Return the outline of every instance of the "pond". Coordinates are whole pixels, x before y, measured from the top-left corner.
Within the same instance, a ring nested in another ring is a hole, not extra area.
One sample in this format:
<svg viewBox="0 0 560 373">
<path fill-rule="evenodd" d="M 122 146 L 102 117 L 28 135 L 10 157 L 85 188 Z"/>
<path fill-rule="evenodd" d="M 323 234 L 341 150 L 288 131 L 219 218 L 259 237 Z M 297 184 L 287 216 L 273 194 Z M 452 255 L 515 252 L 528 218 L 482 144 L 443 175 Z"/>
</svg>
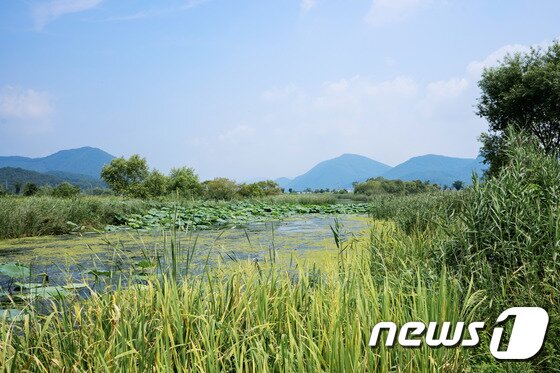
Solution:
<svg viewBox="0 0 560 373">
<path fill-rule="evenodd" d="M 16 278 L 0 273 L 0 291 L 12 293 L 16 290 L 25 290 L 26 284 L 40 284 L 57 287 L 74 284 L 86 284 L 93 289 L 101 289 L 121 281 L 127 282 L 132 278 L 136 281 L 153 272 L 155 267 L 161 268 L 161 263 L 170 263 L 169 248 L 173 245 L 181 273 L 186 273 L 188 264 L 190 271 L 200 271 L 204 266 L 245 260 L 263 262 L 277 258 L 310 258 L 320 261 L 338 253 L 331 227 L 335 227 L 335 216 L 322 214 L 312 214 L 292 217 L 281 220 L 249 223 L 217 230 L 179 231 L 174 235 L 168 231 L 154 230 L 131 230 L 111 232 L 97 232 L 69 235 L 25 238 L 0 241 L 0 265 L 16 263 L 25 265 L 30 270 Z M 340 232 L 343 239 L 361 235 L 367 230 L 369 220 L 366 216 L 350 215 L 341 215 L 336 218 L 342 227 Z"/>
</svg>

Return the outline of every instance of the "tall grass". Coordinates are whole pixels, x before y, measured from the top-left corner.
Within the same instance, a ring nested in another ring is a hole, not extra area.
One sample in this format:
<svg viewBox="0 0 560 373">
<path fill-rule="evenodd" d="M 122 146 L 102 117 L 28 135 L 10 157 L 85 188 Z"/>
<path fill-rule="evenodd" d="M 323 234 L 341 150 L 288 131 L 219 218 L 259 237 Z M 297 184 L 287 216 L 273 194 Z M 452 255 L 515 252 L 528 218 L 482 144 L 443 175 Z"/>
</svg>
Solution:
<svg viewBox="0 0 560 373">
<path fill-rule="evenodd" d="M 559 157 L 547 155 L 535 144 L 525 137 L 518 135 L 510 139 L 506 151 L 509 162 L 499 175 L 481 184 L 475 179 L 473 187 L 464 197 L 466 202 L 458 215 L 461 223 L 452 235 L 451 243 L 443 246 L 446 264 L 467 281 L 473 277 L 476 287 L 485 291 L 490 299 L 482 313 L 491 317 L 512 306 L 538 306 L 548 310 L 550 321 L 544 351 L 531 362 L 533 368 L 543 371 L 560 371 L 560 165 Z"/>
<path fill-rule="evenodd" d="M 126 200 L 116 197 L 103 197 L 81 196 L 71 199 L 42 196 L 26 197 L 6 196 L 0 198 L 0 238 L 12 238 L 28 236 L 48 235 L 68 233 L 77 228 L 76 225 L 97 228 L 101 228 L 108 224 L 115 224 L 118 215 L 142 212 L 145 208 L 145 203 L 139 200 Z"/>
<path fill-rule="evenodd" d="M 344 243 L 338 259 L 328 262 L 319 269 L 306 261 L 269 263 L 242 262 L 209 270 L 201 276 L 191 277 L 178 283 L 166 275 L 150 282 L 148 286 L 134 286 L 103 295 L 94 295 L 87 300 L 49 314 L 27 317 L 23 323 L 11 323 L 4 319 L 0 324 L 0 365 L 7 372 L 32 371 L 201 371 L 205 372 L 246 371 L 258 372 L 271 371 L 302 372 L 403 371 L 424 372 L 457 371 L 467 363 L 467 351 L 460 349 L 401 348 L 368 347 L 372 327 L 379 321 L 395 321 L 399 326 L 409 321 L 471 321 L 480 299 L 480 294 L 471 292 L 443 271 L 424 278 L 419 262 L 410 261 L 409 273 L 405 276 L 399 268 L 386 267 L 383 272 L 372 273 L 373 261 L 377 260 L 373 252 L 380 248 L 371 241 L 350 243 Z M 408 243 L 397 239 L 389 244 L 406 256 Z M 385 230 L 381 224 L 376 229 Z"/>
</svg>

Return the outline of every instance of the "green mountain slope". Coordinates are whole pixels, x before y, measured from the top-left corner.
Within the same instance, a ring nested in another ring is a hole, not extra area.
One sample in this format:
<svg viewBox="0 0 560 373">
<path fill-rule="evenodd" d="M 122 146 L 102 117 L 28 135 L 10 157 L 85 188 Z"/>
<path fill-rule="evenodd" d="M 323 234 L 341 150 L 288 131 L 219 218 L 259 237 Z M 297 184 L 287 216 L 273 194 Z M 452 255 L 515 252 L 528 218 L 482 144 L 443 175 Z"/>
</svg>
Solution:
<svg viewBox="0 0 560 373">
<path fill-rule="evenodd" d="M 107 186 L 100 180 L 86 175 L 82 175 L 60 172 L 56 171 L 47 173 L 41 173 L 20 168 L 6 167 L 2 167 L 0 170 L 0 185 L 14 193 L 16 184 L 18 184 L 22 187 L 27 183 L 33 183 L 39 186 L 48 185 L 55 186 L 63 182 L 68 182 L 78 186 L 83 190 L 95 188 L 102 188 Z"/>
<path fill-rule="evenodd" d="M 40 172 L 44 173 L 52 171 L 57 171 L 75 174 L 87 175 L 95 178 L 99 178 L 102 167 L 109 162 L 115 157 L 100 149 L 91 147 L 83 147 L 77 149 L 63 150 L 48 156 L 39 158 L 33 158 L 14 156 L 4 156 L 0 157 L 0 167 L 11 167 Z"/>
</svg>

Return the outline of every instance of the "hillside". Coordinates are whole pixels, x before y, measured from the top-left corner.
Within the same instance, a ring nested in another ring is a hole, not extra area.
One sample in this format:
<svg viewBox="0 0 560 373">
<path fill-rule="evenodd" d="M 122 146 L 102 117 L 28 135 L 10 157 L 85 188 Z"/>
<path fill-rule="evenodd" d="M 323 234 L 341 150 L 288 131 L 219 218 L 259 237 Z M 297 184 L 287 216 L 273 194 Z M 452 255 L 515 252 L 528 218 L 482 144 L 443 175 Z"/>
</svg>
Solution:
<svg viewBox="0 0 560 373">
<path fill-rule="evenodd" d="M 0 157 L 0 167 L 11 167 L 34 171 L 43 173 L 55 171 L 67 173 L 85 175 L 99 179 L 101 170 L 104 165 L 109 163 L 115 157 L 100 149 L 91 147 L 84 147 L 76 149 L 63 150 L 48 156 L 39 158 L 32 158 L 16 156 L 4 156 Z"/>
<path fill-rule="evenodd" d="M 406 181 L 417 180 L 428 181 L 442 185 L 446 185 L 450 186 L 454 181 L 459 180 L 464 182 L 468 185 L 472 184 L 471 178 L 473 170 L 480 176 L 486 167 L 482 162 L 482 158 L 457 158 L 430 154 L 412 158 L 398 165 L 386 172 L 381 176 L 387 179 L 398 179 Z"/>
<path fill-rule="evenodd" d="M 352 154 L 344 154 L 339 157 L 321 162 L 304 174 L 297 177 L 290 181 L 285 178 L 276 180 L 285 189 L 292 189 L 298 191 L 302 191 L 308 188 L 313 189 L 329 188 L 330 189 L 351 189 L 353 181 L 363 181 L 369 178 L 378 176 L 390 169 L 390 166 L 384 164 L 363 156 Z"/>
<path fill-rule="evenodd" d="M 80 175 L 61 172 L 57 172 L 41 173 L 20 168 L 6 167 L 2 167 L 0 170 L 0 185 L 14 193 L 16 184 L 18 184 L 22 187 L 27 183 L 33 183 L 39 186 L 48 185 L 55 186 L 63 182 L 68 182 L 78 186 L 83 190 L 91 189 L 97 187 L 101 188 L 106 186 L 101 180 L 85 175 Z"/>
</svg>

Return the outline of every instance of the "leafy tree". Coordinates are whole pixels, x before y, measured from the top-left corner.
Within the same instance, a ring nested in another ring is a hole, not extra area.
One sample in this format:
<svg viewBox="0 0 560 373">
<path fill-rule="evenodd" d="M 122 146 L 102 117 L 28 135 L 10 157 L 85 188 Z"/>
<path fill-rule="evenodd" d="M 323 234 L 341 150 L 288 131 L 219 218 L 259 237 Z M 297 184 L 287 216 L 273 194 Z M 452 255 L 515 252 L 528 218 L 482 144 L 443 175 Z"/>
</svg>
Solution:
<svg viewBox="0 0 560 373">
<path fill-rule="evenodd" d="M 77 196 L 80 192 L 80 188 L 71 184 L 67 182 L 63 182 L 56 187 L 52 190 L 52 195 L 56 197 L 67 198 L 69 198 Z"/>
<path fill-rule="evenodd" d="M 205 194 L 208 198 L 218 200 L 230 200 L 234 198 L 239 190 L 239 186 L 232 180 L 225 178 L 215 178 L 215 179 L 207 181 L 203 183 Z"/>
<path fill-rule="evenodd" d="M 477 107 L 477 115 L 486 118 L 489 123 L 489 133 L 481 135 L 482 148 L 481 153 L 490 165 L 489 174 L 494 176 L 503 165 L 507 164 L 507 157 L 504 150 L 508 135 L 508 126 L 516 132 L 523 131 L 535 137 L 544 151 L 549 154 L 557 153 L 560 148 L 560 42 L 556 41 L 545 50 L 541 48 L 532 48 L 529 53 L 508 55 L 498 66 L 485 69 L 478 84 L 482 91 Z"/>
<path fill-rule="evenodd" d="M 9 192 L 8 191 L 4 186 L 0 185 L 0 197 L 7 195 L 8 195 Z"/>
<path fill-rule="evenodd" d="M 183 167 L 179 168 L 173 168 L 170 173 L 168 185 L 168 191 L 173 192 L 185 197 L 189 197 L 196 196 L 201 194 L 202 188 L 200 184 L 198 176 L 192 168 Z"/>
<path fill-rule="evenodd" d="M 419 180 L 410 181 L 394 180 L 388 180 L 381 177 L 373 178 L 361 183 L 354 183 L 354 193 L 357 194 L 376 195 L 383 194 L 413 194 L 434 191 L 439 189 L 438 185 L 427 182 L 423 182 Z"/>
<path fill-rule="evenodd" d="M 460 180 L 457 180 L 452 183 L 452 187 L 458 191 L 464 188 L 464 182 Z"/>
<path fill-rule="evenodd" d="M 23 190 L 22 194 L 25 196 L 32 196 L 38 193 L 39 191 L 39 187 L 34 183 L 26 183 L 23 189 Z"/>
<path fill-rule="evenodd" d="M 166 194 L 168 185 L 168 177 L 167 177 L 158 171 L 154 169 L 149 174 L 145 180 L 144 185 L 147 195 L 154 197 L 162 196 Z"/>
<path fill-rule="evenodd" d="M 249 184 L 242 184 L 239 188 L 238 194 L 243 197 L 247 197 L 249 198 L 254 197 L 258 197 L 276 195 L 281 194 L 282 190 L 277 183 L 271 180 L 267 180 Z"/>
<path fill-rule="evenodd" d="M 128 160 L 122 157 L 113 159 L 110 164 L 102 168 L 101 177 L 117 194 L 126 194 L 136 196 L 141 196 L 146 193 L 144 192 L 141 184 L 145 181 L 149 173 L 146 160 L 138 155 L 134 154 Z"/>
<path fill-rule="evenodd" d="M 19 195 L 21 191 L 22 185 L 20 182 L 16 182 L 14 185 L 14 191 L 16 195 Z"/>
</svg>

